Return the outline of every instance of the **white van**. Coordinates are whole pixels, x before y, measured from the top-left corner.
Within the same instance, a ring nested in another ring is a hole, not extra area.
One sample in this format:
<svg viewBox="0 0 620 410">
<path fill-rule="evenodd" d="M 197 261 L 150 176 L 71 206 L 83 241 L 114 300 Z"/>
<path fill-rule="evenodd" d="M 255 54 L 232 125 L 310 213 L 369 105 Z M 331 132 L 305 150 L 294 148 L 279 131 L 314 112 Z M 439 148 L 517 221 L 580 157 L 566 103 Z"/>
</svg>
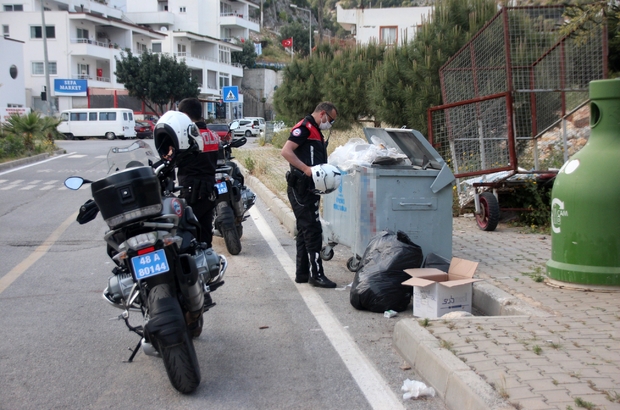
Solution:
<svg viewBox="0 0 620 410">
<path fill-rule="evenodd" d="M 117 138 L 123 139 L 136 137 L 135 122 L 132 109 L 103 108 L 101 109 L 73 109 L 62 111 L 60 115 L 61 123 L 57 126 L 57 130 L 61 133 L 65 135 L 67 139 L 83 139 L 87 137 L 104 137 L 110 140 Z"/>
<path fill-rule="evenodd" d="M 261 132 L 264 136 L 266 125 L 265 121 L 263 117 L 244 117 L 243 120 L 250 120 L 255 121 L 255 125 L 257 120 L 258 122 L 259 130 L 260 134 Z"/>
</svg>

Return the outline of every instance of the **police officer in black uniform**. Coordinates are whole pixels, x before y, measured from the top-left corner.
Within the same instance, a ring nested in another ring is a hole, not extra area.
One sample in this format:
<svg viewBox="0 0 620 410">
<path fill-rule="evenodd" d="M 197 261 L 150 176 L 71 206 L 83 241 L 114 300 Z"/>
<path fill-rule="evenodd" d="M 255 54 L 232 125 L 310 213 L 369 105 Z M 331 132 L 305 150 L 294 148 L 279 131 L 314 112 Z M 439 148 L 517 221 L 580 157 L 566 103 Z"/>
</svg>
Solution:
<svg viewBox="0 0 620 410">
<path fill-rule="evenodd" d="M 307 116 L 293 127 L 287 141 L 281 150 L 281 154 L 290 164 L 290 170 L 287 174 L 287 192 L 296 220 L 297 233 L 296 244 L 296 283 L 308 283 L 314 287 L 333 288 L 337 285 L 325 276 L 320 255 L 322 244 L 322 229 L 319 217 L 319 208 L 320 196 L 313 192 L 314 185 L 311 175 L 311 166 L 327 163 L 327 147 L 321 130 L 329 130 L 337 117 L 338 113 L 334 105 L 330 102 L 323 102 L 318 104 L 313 113 Z"/>
</svg>

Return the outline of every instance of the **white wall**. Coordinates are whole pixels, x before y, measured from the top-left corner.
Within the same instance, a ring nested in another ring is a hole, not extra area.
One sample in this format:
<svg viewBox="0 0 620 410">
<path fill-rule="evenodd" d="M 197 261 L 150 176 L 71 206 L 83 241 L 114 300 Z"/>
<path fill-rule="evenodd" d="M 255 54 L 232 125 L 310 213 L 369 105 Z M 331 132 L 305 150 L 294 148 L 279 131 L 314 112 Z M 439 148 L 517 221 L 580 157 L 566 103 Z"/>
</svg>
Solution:
<svg viewBox="0 0 620 410">
<path fill-rule="evenodd" d="M 25 80 L 26 74 L 23 63 L 23 50 L 24 44 L 18 41 L 6 38 L 0 37 L 0 52 L 3 56 L 0 60 L 0 108 L 6 108 L 9 104 L 16 105 L 26 106 Z M 17 75 L 15 79 L 11 77 L 10 72 L 13 65 L 17 70 Z"/>
<path fill-rule="evenodd" d="M 337 7 L 337 22 L 345 29 L 351 31 L 354 25 L 355 37 L 358 44 L 367 44 L 371 41 L 380 41 L 380 27 L 397 26 L 397 31 L 398 43 L 402 44 L 404 40 L 411 41 L 415 35 L 417 27 L 422 24 L 424 19 L 428 19 L 434 7 L 414 7 L 392 8 L 354 9 L 343 10 L 339 4 Z"/>
</svg>

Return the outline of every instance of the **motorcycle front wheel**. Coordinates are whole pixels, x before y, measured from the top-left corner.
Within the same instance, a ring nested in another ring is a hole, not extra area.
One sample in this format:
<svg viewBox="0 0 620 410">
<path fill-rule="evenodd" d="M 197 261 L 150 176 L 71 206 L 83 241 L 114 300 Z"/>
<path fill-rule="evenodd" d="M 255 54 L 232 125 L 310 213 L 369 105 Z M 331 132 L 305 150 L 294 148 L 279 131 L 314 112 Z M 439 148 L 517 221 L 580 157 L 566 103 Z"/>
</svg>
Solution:
<svg viewBox="0 0 620 410">
<path fill-rule="evenodd" d="M 182 343 L 172 346 L 160 347 L 160 353 L 163 359 L 167 375 L 173 387 L 180 392 L 184 394 L 188 394 L 194 392 L 200 383 L 201 377 L 198 360 L 192 340 L 186 329 L 182 337 Z M 162 284 L 153 287 L 148 296 L 149 306 L 153 306 L 158 299 L 167 298 L 172 298 L 177 303 L 179 302 L 172 293 L 168 284 Z"/>
<path fill-rule="evenodd" d="M 228 252 L 232 255 L 238 255 L 241 251 L 242 247 L 239 233 L 235 225 L 234 212 L 232 208 L 225 202 L 220 202 L 217 207 L 217 217 L 219 221 L 217 228 L 223 236 Z"/>
</svg>

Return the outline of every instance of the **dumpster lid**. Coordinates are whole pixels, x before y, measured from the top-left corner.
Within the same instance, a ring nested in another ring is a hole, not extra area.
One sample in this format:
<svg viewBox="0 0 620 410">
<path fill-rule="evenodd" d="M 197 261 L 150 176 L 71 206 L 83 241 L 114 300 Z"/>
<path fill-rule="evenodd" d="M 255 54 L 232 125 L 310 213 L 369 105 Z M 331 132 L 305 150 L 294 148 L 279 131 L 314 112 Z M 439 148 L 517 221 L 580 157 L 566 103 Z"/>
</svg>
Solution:
<svg viewBox="0 0 620 410">
<path fill-rule="evenodd" d="M 410 160 L 414 166 L 421 167 L 425 169 L 431 168 L 432 169 L 441 170 L 445 163 L 439 154 L 424 137 L 419 131 L 411 129 L 369 128 L 364 128 L 365 135 L 368 141 L 372 143 L 371 137 L 376 136 L 385 142 L 388 147 L 396 149 L 397 151 L 406 155 Z"/>
</svg>

